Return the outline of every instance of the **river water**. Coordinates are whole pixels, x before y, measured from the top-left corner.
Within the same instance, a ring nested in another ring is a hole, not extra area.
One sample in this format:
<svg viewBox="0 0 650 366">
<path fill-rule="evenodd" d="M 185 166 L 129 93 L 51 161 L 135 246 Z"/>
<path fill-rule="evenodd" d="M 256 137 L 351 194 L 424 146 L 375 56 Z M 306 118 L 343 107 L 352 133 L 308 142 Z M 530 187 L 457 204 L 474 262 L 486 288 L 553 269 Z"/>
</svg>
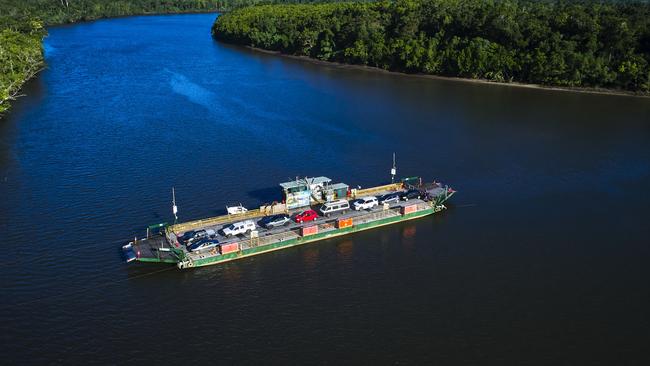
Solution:
<svg viewBox="0 0 650 366">
<path fill-rule="evenodd" d="M 48 68 L 25 87 L 26 94 L 0 123 L 0 233 L 2 237 L 0 343 L 3 364 L 99 364 L 215 362 L 305 364 L 498 364 L 503 365 L 648 364 L 649 313 L 650 99 L 548 91 L 419 78 L 314 64 L 217 43 L 209 37 L 213 14 L 121 18 L 52 28 L 45 42 Z M 368 186 L 388 181 L 392 152 L 397 152 L 398 174 L 447 182 L 459 191 L 446 212 L 436 216 L 221 265 L 185 271 L 162 265 L 127 265 L 121 262 L 119 247 L 150 224 L 171 220 L 171 186 L 175 186 L 181 221 L 217 214 L 228 204 L 255 205 L 280 198 L 277 183 L 299 176 L 325 175 L 352 185 Z"/>
</svg>

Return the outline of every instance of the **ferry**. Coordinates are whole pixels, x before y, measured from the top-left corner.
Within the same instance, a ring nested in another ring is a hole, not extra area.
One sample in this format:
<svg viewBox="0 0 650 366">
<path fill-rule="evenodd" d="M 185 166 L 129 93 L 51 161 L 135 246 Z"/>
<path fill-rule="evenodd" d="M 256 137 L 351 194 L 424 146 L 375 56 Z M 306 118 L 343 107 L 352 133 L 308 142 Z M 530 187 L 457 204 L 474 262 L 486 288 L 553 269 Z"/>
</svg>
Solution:
<svg viewBox="0 0 650 366">
<path fill-rule="evenodd" d="M 420 177 L 410 177 L 388 184 L 365 189 L 353 188 L 344 183 L 333 183 L 329 177 L 300 178 L 280 184 L 282 195 L 281 201 L 251 209 L 241 206 L 227 207 L 224 215 L 175 224 L 162 223 L 149 226 L 145 238 L 135 239 L 121 248 L 126 262 L 172 263 L 180 269 L 187 269 L 223 263 L 273 251 L 316 242 L 323 239 L 352 234 L 356 232 L 429 216 L 446 209 L 445 202 L 456 193 L 452 188 L 437 182 L 425 184 Z M 176 218 L 177 210 L 174 192 L 172 191 L 173 214 Z"/>
</svg>

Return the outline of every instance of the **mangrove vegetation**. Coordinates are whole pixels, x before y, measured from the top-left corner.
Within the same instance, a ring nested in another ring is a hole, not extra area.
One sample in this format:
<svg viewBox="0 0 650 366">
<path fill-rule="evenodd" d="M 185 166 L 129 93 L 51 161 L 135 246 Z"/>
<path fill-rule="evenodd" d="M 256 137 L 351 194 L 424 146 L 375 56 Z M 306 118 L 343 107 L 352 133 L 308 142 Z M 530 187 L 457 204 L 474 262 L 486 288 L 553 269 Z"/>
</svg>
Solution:
<svg viewBox="0 0 650 366">
<path fill-rule="evenodd" d="M 0 114 L 9 108 L 9 102 L 17 97 L 24 82 L 36 74 L 43 66 L 43 54 L 41 42 L 45 32 L 42 22 L 34 19 L 18 19 L 3 17 L 0 21 Z"/>
<path fill-rule="evenodd" d="M 264 5 L 241 8 L 220 16 L 212 27 L 213 36 L 218 40 L 322 60 L 377 67 L 386 70 L 488 80 L 502 82 L 517 82 L 569 87 L 609 88 L 647 94 L 650 90 L 650 7 L 649 3 L 609 2 L 557 2 L 501 0 L 398 0 L 394 1 L 283 5 Z"/>
</svg>

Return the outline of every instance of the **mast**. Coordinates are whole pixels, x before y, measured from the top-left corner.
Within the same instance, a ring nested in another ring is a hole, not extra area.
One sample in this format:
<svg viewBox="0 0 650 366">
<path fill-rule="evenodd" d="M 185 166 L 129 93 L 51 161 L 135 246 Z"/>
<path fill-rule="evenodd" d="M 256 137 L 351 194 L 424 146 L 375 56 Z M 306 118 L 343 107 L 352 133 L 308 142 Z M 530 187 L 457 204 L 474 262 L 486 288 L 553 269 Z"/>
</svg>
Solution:
<svg viewBox="0 0 650 366">
<path fill-rule="evenodd" d="M 396 160 L 395 153 L 393 153 L 393 165 L 391 169 L 391 183 L 394 183 L 394 179 L 396 174 Z"/>
<path fill-rule="evenodd" d="M 173 186 L 172 189 L 172 209 L 175 219 L 175 223 L 176 223 L 178 219 L 177 215 L 178 209 L 175 200 L 175 190 Z"/>
</svg>

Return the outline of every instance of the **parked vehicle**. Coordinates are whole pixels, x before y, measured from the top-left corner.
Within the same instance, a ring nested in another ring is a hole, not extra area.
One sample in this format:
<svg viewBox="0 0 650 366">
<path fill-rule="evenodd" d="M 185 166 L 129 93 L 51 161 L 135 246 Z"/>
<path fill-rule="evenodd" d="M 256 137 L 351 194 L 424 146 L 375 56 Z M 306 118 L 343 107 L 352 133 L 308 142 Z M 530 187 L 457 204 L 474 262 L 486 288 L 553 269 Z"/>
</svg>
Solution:
<svg viewBox="0 0 650 366">
<path fill-rule="evenodd" d="M 401 199 L 407 201 L 410 199 L 418 199 L 422 197 L 422 193 L 419 190 L 415 189 L 410 189 L 410 190 L 403 192 L 400 195 Z"/>
<path fill-rule="evenodd" d="M 284 214 L 277 214 L 279 215 L 267 216 L 265 217 L 258 222 L 259 225 L 268 229 L 285 225 L 287 225 L 290 223 L 290 219 L 288 215 Z"/>
<path fill-rule="evenodd" d="M 324 215 L 328 217 L 332 214 L 338 212 L 344 212 L 350 208 L 349 202 L 346 200 L 334 200 L 336 201 L 327 202 L 322 205 L 319 211 Z"/>
<path fill-rule="evenodd" d="M 294 218 L 294 220 L 298 223 L 313 221 L 317 219 L 318 218 L 318 214 L 314 210 L 310 209 L 297 214 Z"/>
<path fill-rule="evenodd" d="M 371 209 L 379 204 L 377 198 L 373 196 L 369 196 L 367 197 L 362 197 L 354 201 L 353 206 L 356 211 L 358 211 L 364 209 Z"/>
<path fill-rule="evenodd" d="M 396 193 L 391 193 L 385 194 L 377 198 L 380 204 L 387 203 L 394 203 L 399 202 L 400 198 L 399 193 L 395 192 Z"/>
<path fill-rule="evenodd" d="M 215 230 L 211 229 L 200 229 L 202 230 L 192 231 L 193 235 L 188 239 L 185 241 L 189 244 L 199 241 L 204 239 L 213 238 L 217 235 L 216 234 Z"/>
<path fill-rule="evenodd" d="M 220 243 L 216 240 L 202 240 L 191 244 L 188 248 L 189 250 L 193 252 L 210 249 L 210 248 L 214 248 Z"/>
<path fill-rule="evenodd" d="M 182 241 L 186 242 L 193 238 L 197 231 L 191 230 L 186 232 L 181 236 L 178 238 L 182 240 Z"/>
<path fill-rule="evenodd" d="M 236 222 L 229 225 L 223 228 L 222 232 L 224 236 L 229 237 L 246 233 L 253 231 L 256 227 L 254 221 L 250 220 L 245 220 L 247 221 Z"/>
</svg>

